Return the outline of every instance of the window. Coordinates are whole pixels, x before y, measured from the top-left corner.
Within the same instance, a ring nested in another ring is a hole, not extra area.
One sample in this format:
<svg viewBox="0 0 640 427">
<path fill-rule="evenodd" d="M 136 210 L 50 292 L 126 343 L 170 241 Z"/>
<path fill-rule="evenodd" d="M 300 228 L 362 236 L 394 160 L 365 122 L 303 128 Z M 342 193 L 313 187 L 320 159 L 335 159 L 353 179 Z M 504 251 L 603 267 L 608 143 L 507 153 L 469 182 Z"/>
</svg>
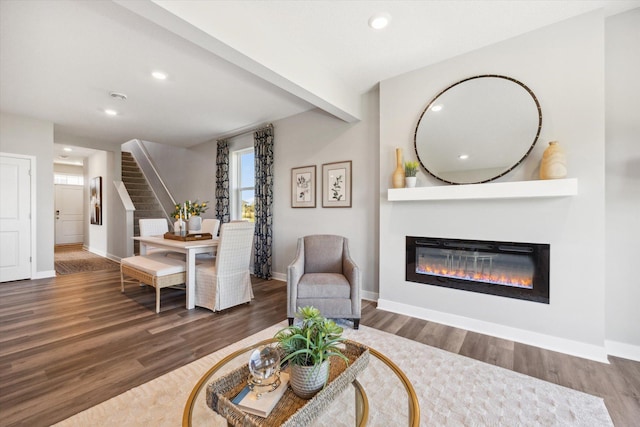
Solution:
<svg viewBox="0 0 640 427">
<path fill-rule="evenodd" d="M 74 185 L 83 186 L 84 184 L 83 176 L 81 175 L 64 174 L 60 173 L 54 173 L 54 184 L 59 184 Z"/>
<path fill-rule="evenodd" d="M 231 211 L 231 219 L 245 219 L 254 222 L 255 218 L 254 186 L 255 180 L 254 152 L 253 148 L 246 149 L 232 152 L 232 171 Z"/>
</svg>

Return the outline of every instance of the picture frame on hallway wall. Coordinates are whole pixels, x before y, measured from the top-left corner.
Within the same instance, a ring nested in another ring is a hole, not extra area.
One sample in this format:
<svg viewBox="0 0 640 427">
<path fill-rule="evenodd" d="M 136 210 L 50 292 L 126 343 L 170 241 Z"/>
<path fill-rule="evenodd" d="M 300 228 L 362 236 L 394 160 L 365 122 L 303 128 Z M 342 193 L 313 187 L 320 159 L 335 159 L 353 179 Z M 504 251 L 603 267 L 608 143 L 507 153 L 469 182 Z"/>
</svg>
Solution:
<svg viewBox="0 0 640 427">
<path fill-rule="evenodd" d="M 316 208 L 316 165 L 311 166 L 307 166 L 292 168 L 291 173 L 291 208 Z"/>
<path fill-rule="evenodd" d="M 351 197 L 352 189 L 351 171 L 352 161 L 345 161 L 322 164 L 322 208 L 350 208 L 352 205 Z"/>
<path fill-rule="evenodd" d="M 102 198 L 102 177 L 98 176 L 91 179 L 89 188 L 90 192 L 90 223 L 94 225 L 102 225 L 102 203 L 101 205 Z"/>
</svg>

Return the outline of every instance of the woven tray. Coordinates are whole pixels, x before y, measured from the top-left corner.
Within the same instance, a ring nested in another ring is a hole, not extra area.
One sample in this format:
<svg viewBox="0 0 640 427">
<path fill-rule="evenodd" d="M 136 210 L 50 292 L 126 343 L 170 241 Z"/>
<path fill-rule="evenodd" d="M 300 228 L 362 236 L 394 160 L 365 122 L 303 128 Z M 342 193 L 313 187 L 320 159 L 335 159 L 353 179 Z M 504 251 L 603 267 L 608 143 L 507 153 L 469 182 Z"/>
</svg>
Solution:
<svg viewBox="0 0 640 427">
<path fill-rule="evenodd" d="M 182 241 L 191 241 L 204 240 L 208 240 L 213 238 L 211 233 L 202 233 L 188 234 L 184 236 L 176 235 L 171 232 L 166 232 L 163 237 L 167 239 Z"/>
<path fill-rule="evenodd" d="M 245 413 L 230 401 L 244 388 L 247 383 L 249 372 L 247 364 L 216 380 L 207 386 L 207 405 L 219 414 L 226 418 L 229 424 L 238 427 L 252 427 L 275 426 L 291 427 L 308 425 L 318 416 L 323 413 L 333 400 L 337 396 L 356 379 L 357 375 L 369 364 L 369 350 L 366 346 L 346 339 L 343 353 L 349 360 L 349 366 L 345 365 L 344 361 L 336 357 L 331 358 L 329 378 L 326 387 L 309 400 L 303 399 L 295 395 L 290 387 L 286 391 L 267 418 L 257 416 Z"/>
</svg>

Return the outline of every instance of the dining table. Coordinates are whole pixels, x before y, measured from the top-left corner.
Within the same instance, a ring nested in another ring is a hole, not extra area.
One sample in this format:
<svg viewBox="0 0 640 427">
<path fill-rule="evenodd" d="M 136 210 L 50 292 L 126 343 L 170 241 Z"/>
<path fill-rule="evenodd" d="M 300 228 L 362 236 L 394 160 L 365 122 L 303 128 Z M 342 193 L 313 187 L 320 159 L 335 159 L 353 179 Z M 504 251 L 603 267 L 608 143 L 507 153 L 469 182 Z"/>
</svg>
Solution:
<svg viewBox="0 0 640 427">
<path fill-rule="evenodd" d="M 203 240 L 194 240 L 184 241 L 164 238 L 163 236 L 145 236 L 143 237 L 133 237 L 133 239 L 140 242 L 140 254 L 145 256 L 148 247 L 159 248 L 185 254 L 186 258 L 186 309 L 195 309 L 195 292 L 196 270 L 196 255 L 199 254 L 215 252 L 215 248 L 219 245 L 219 237 Z"/>
</svg>

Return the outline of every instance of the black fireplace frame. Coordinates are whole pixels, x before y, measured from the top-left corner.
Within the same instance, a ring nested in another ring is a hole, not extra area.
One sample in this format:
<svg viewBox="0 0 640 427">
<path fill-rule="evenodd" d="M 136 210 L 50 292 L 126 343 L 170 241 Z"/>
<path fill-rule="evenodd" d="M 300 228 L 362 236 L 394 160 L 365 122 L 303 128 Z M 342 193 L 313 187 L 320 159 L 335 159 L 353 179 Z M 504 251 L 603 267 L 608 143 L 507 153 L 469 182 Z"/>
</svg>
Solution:
<svg viewBox="0 0 640 427">
<path fill-rule="evenodd" d="M 549 304 L 550 300 L 549 278 L 550 274 L 550 244 L 469 240 L 410 236 L 406 236 L 406 281 L 443 287 L 543 303 Z M 445 277 L 416 273 L 416 248 L 422 246 L 452 250 L 473 251 L 481 250 L 495 253 L 530 254 L 534 259 L 533 289 L 499 285 L 461 279 L 453 277 Z"/>
</svg>

